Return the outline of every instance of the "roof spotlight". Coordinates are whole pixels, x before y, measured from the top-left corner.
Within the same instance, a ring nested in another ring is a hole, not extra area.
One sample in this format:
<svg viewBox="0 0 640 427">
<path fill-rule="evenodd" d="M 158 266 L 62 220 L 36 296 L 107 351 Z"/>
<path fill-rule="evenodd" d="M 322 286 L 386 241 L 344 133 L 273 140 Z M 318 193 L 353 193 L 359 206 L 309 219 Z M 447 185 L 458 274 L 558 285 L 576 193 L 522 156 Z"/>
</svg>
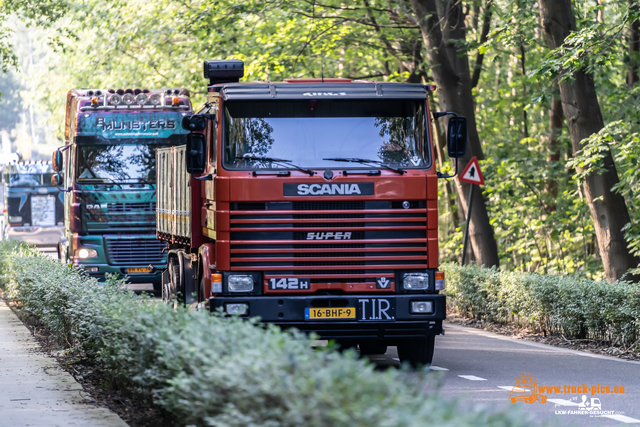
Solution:
<svg viewBox="0 0 640 427">
<path fill-rule="evenodd" d="M 89 97 L 93 97 L 94 93 L 94 91 L 93 90 L 89 90 L 88 92 L 87 90 L 87 96 Z"/>
<path fill-rule="evenodd" d="M 139 93 L 135 98 L 136 103 L 140 104 L 138 105 L 143 105 L 147 103 L 148 98 L 146 94 L 142 93 Z"/>
<path fill-rule="evenodd" d="M 149 100 L 150 104 L 155 105 L 160 105 L 161 103 L 161 95 L 157 93 L 150 95 Z"/>
<path fill-rule="evenodd" d="M 131 93 L 126 93 L 123 97 L 122 99 L 125 104 L 128 105 L 132 105 L 135 101 L 135 96 Z"/>
<path fill-rule="evenodd" d="M 122 103 L 122 96 L 118 94 L 112 94 L 109 101 L 110 101 L 110 103 L 114 105 L 118 105 Z"/>
<path fill-rule="evenodd" d="M 178 89 L 176 89 L 172 92 L 174 92 L 174 96 L 175 94 L 176 96 L 180 94 L 180 90 Z"/>
</svg>

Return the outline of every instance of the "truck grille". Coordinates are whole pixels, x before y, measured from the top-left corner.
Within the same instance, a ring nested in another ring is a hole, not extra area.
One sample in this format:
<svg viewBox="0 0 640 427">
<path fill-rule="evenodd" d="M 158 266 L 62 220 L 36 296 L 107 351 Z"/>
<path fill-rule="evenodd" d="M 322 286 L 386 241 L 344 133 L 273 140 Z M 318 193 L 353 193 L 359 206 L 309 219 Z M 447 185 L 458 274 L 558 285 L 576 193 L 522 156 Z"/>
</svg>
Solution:
<svg viewBox="0 0 640 427">
<path fill-rule="evenodd" d="M 165 262 L 166 254 L 161 253 L 166 243 L 155 239 L 106 239 L 107 252 L 111 263 L 128 265 L 145 266 L 156 263 L 160 263 Z"/>
<path fill-rule="evenodd" d="M 156 202 L 142 202 L 140 203 L 108 203 L 107 212 L 110 214 L 116 214 L 120 213 L 133 212 L 147 214 L 151 214 L 155 215 L 156 209 Z"/>
<path fill-rule="evenodd" d="M 427 213 L 425 201 L 411 201 L 408 209 L 403 208 L 402 202 L 384 201 L 314 201 L 307 202 L 231 203 L 230 222 L 230 242 L 231 270 L 264 271 L 266 278 L 278 277 L 309 277 L 313 283 L 342 282 L 375 284 L 375 278 L 387 277 L 394 281 L 394 269 L 427 269 Z"/>
</svg>

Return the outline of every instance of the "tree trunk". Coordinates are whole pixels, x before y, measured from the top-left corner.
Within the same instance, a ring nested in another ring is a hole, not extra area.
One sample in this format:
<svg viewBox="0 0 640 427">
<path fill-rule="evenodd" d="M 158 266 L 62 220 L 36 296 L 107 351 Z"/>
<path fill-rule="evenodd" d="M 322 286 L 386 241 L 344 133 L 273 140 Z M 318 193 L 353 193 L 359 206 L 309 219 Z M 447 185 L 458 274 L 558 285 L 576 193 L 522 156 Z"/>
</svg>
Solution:
<svg viewBox="0 0 640 427">
<path fill-rule="evenodd" d="M 640 50 L 640 21 L 636 21 L 629 22 L 629 41 L 628 45 L 629 63 L 629 68 L 627 72 L 627 84 L 629 87 L 633 87 L 635 83 L 639 81 L 638 70 L 638 57 Z M 629 0 L 631 7 L 633 7 L 634 0 Z"/>
<path fill-rule="evenodd" d="M 437 0 L 445 11 L 444 15 L 439 15 L 436 0 L 409 0 L 419 25 L 427 51 L 426 54 L 438 91 L 439 106 L 442 111 L 451 111 L 467 118 L 469 147 L 465 159 L 459 159 L 460 170 L 466 166 L 473 155 L 481 160 L 484 158 L 477 128 L 468 57 L 467 52 L 458 52 L 454 40 L 465 41 L 466 31 L 461 3 Z M 469 235 L 474 254 L 480 265 L 491 266 L 499 266 L 498 251 L 493 229 L 490 223 L 484 198 L 481 191 L 475 191 L 471 217 Z M 458 196 L 466 217 L 468 196 L 471 185 L 461 183 L 456 177 L 455 182 Z M 440 16 L 445 19 L 445 27 L 443 32 L 439 26 Z"/>
<path fill-rule="evenodd" d="M 637 266 L 638 261 L 629 251 L 622 228 L 631 221 L 624 198 L 620 194 L 612 192 L 611 188 L 618 183 L 618 177 L 611 153 L 607 151 L 604 161 L 605 172 L 601 174 L 594 173 L 588 176 L 583 184 L 583 188 L 594 224 L 599 250 L 607 279 L 611 281 L 618 279 L 629 269 Z M 601 130 L 604 124 L 596 93 L 593 76 L 582 71 L 574 73 L 572 82 L 565 80 L 559 82 L 560 95 L 572 143 L 572 148 L 574 153 L 581 149 L 583 140 Z M 577 29 L 570 0 L 539 0 L 541 23 L 549 48 L 553 50 L 562 45 L 565 39 L 571 32 Z"/>
<path fill-rule="evenodd" d="M 562 132 L 563 120 L 564 119 L 561 100 L 556 95 L 551 99 L 551 104 L 549 112 L 549 140 L 548 145 L 549 153 L 547 158 L 547 162 L 552 163 L 558 162 L 560 158 L 559 142 L 558 140 Z M 556 202 L 558 191 L 558 186 L 556 180 L 552 178 L 547 182 L 547 192 L 550 194 L 552 201 L 544 207 L 547 212 L 552 212 L 556 210 Z"/>
</svg>

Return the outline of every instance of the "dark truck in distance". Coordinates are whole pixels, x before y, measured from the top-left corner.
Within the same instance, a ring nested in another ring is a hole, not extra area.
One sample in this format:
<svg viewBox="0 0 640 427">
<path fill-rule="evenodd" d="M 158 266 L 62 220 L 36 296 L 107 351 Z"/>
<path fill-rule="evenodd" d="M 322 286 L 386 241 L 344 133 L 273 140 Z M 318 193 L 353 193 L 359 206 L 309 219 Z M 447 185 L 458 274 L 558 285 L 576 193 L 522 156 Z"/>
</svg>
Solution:
<svg viewBox="0 0 640 427">
<path fill-rule="evenodd" d="M 359 346 L 362 354 L 384 353 L 388 345 L 397 345 L 400 358 L 414 365 L 431 363 L 435 336 L 441 333 L 445 316 L 444 273 L 438 271 L 437 206 L 437 179 L 427 96 L 434 87 L 417 84 L 358 82 L 342 79 L 287 80 L 283 82 L 238 83 L 244 72 L 241 61 L 205 61 L 205 77 L 210 79 L 206 104 L 201 111 L 182 122 L 190 132 L 186 146 L 158 150 L 158 238 L 168 242 L 168 267 L 163 274 L 163 299 L 191 305 L 208 305 L 211 311 L 220 310 L 229 315 L 259 316 L 263 322 L 315 332 L 324 339 L 334 339 L 344 346 Z M 453 115 L 448 136 L 449 154 L 454 157 L 463 157 L 466 138 L 466 119 Z"/>
<path fill-rule="evenodd" d="M 51 161 L 21 161 L 10 163 L 2 168 L 2 177 L 4 205 L 3 209 L 4 221 L 3 238 L 23 241 L 40 246 L 57 246 L 64 229 L 63 224 L 64 219 L 63 202 L 60 191 L 50 183 L 53 172 Z"/>
<path fill-rule="evenodd" d="M 128 276 L 133 289 L 144 290 L 150 283 L 160 293 L 160 273 L 149 266 L 165 268 L 167 255 L 163 252 L 164 243 L 156 239 L 156 149 L 185 144 L 187 132 L 181 126 L 182 119 L 192 114 L 189 93 L 182 89 L 119 89 L 115 90 L 97 89 L 73 89 L 67 94 L 65 133 L 65 145 L 53 153 L 55 174 L 51 181 L 64 192 L 64 234 L 58 243 L 60 259 L 72 264 L 84 266 L 87 273 L 101 281 L 105 280 L 105 273 L 115 273 Z"/>
</svg>

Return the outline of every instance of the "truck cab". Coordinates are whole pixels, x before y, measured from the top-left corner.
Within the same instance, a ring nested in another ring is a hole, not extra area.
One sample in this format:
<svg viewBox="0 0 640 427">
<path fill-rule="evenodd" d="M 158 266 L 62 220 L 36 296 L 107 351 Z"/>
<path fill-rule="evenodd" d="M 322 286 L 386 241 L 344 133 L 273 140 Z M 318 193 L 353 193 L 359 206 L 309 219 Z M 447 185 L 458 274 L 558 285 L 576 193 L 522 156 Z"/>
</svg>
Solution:
<svg viewBox="0 0 640 427">
<path fill-rule="evenodd" d="M 3 238 L 24 241 L 39 246 L 49 246 L 56 247 L 63 233 L 63 223 L 64 219 L 63 208 L 63 202 L 60 192 L 50 181 L 54 172 L 50 161 L 17 161 L 4 166 L 2 170 L 3 198 Z"/>
<path fill-rule="evenodd" d="M 65 145 L 54 152 L 53 159 L 55 174 L 51 180 L 64 193 L 64 233 L 58 244 L 59 258 L 73 265 L 82 265 L 88 274 L 104 282 L 106 272 L 128 277 L 133 289 L 145 289 L 151 284 L 160 292 L 160 273 L 156 270 L 166 267 L 166 255 L 163 251 L 164 243 L 156 239 L 155 221 L 156 207 L 156 177 L 155 152 L 159 148 L 186 144 L 186 132 L 180 125 L 182 118 L 192 114 L 189 93 L 183 89 L 73 89 L 67 94 L 65 133 Z"/>
<path fill-rule="evenodd" d="M 169 242 L 169 265 L 162 279 L 165 299 L 182 294 L 181 302 L 207 304 L 210 310 L 245 317 L 259 316 L 262 322 L 315 333 L 324 339 L 333 339 L 347 347 L 358 345 L 363 354 L 384 353 L 388 345 L 397 345 L 400 359 L 415 365 L 431 363 L 435 336 L 442 333 L 446 310 L 443 272 L 438 271 L 438 238 L 437 183 L 428 96 L 433 87 L 420 84 L 355 82 L 345 79 L 312 79 L 277 82 L 238 83 L 244 69 L 241 61 L 205 61 L 205 76 L 210 79 L 206 107 L 183 122 L 190 131 L 186 147 L 158 150 L 159 196 L 158 237 Z M 453 132 L 455 148 L 463 144 L 462 131 Z"/>
</svg>

